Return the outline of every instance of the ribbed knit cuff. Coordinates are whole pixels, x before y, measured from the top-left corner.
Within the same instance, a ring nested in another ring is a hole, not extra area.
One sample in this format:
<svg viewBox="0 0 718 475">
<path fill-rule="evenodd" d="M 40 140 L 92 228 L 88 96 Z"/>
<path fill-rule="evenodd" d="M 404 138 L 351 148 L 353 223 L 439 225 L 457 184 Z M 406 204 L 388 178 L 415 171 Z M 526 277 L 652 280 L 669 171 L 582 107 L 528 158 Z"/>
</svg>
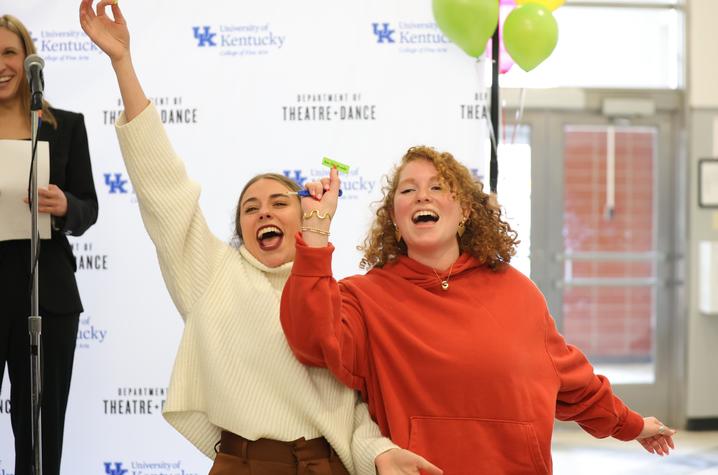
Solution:
<svg viewBox="0 0 718 475">
<path fill-rule="evenodd" d="M 331 261 L 333 252 L 335 248 L 330 242 L 324 247 L 309 247 L 302 238 L 301 232 L 296 234 L 296 253 L 292 271 L 293 275 L 309 277 L 332 277 L 332 272 Z"/>
<path fill-rule="evenodd" d="M 642 416 L 634 411 L 626 408 L 627 413 L 622 424 L 613 435 L 614 438 L 624 441 L 631 441 L 636 439 L 643 429 L 644 425 L 644 421 Z"/>
<path fill-rule="evenodd" d="M 398 446 L 392 443 L 390 439 L 382 437 L 376 439 L 369 443 L 361 444 L 360 448 L 356 443 L 353 447 L 353 456 L 356 470 L 358 475 L 376 475 L 376 470 L 375 461 L 376 457 L 390 449 L 399 448 Z"/>
</svg>

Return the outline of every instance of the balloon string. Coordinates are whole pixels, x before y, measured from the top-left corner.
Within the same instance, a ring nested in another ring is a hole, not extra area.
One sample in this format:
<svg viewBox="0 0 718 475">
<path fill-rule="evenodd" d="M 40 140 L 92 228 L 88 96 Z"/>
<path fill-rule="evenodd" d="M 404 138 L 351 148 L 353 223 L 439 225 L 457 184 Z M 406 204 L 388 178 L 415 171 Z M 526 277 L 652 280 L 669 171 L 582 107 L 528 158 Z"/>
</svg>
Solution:
<svg viewBox="0 0 718 475">
<path fill-rule="evenodd" d="M 488 114 L 484 117 L 486 118 L 486 123 L 492 147 L 492 149 L 494 152 L 496 156 L 498 156 L 497 143 L 495 135 L 495 130 L 493 126 L 493 124 L 491 120 L 490 114 Z"/>
<path fill-rule="evenodd" d="M 514 145 L 517 131 L 521 125 L 522 120 L 524 111 L 525 99 L 526 93 L 526 89 L 525 87 L 520 90 L 519 106 L 517 109 L 515 116 L 515 122 L 510 143 Z"/>
<path fill-rule="evenodd" d="M 506 110 L 506 106 L 505 102 L 502 103 L 501 112 L 501 122 L 504 124 L 508 124 Z M 502 143 L 507 143 L 507 133 L 506 131 L 507 127 L 505 126 L 500 129 L 501 139 Z"/>
<path fill-rule="evenodd" d="M 492 123 L 491 119 L 490 114 L 485 106 L 483 110 L 484 112 L 483 116 L 486 120 L 485 124 L 487 128 L 493 152 L 498 157 L 497 140 L 495 130 Z M 476 68 L 479 86 L 482 84 L 481 77 L 483 73 L 482 64 L 482 58 L 478 58 L 476 62 Z"/>
</svg>

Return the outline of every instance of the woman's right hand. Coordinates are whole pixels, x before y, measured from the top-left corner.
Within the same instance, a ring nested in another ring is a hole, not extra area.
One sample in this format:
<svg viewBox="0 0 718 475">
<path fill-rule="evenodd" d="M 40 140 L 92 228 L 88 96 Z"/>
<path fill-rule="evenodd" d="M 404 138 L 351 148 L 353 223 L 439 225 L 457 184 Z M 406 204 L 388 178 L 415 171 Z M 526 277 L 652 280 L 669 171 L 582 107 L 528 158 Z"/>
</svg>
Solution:
<svg viewBox="0 0 718 475">
<path fill-rule="evenodd" d="M 443 471 L 422 457 L 407 450 L 399 448 L 395 448 L 382 453 L 374 459 L 378 475 L 418 475 L 421 473 L 428 475 L 442 475 Z"/>
<path fill-rule="evenodd" d="M 143 91 L 133 67 L 130 55 L 130 35 L 124 18 L 116 0 L 101 0 L 96 4 L 96 13 L 92 7 L 93 0 L 82 0 L 79 12 L 81 25 L 84 31 L 97 46 L 110 57 L 118 82 L 125 109 L 125 117 L 128 122 L 134 119 L 147 107 L 149 102 Z M 105 8 L 110 4 L 114 20 L 107 16 Z"/>
<path fill-rule="evenodd" d="M 330 223 L 336 212 L 340 182 L 337 169 L 332 167 L 329 178 L 324 178 L 319 181 L 305 183 L 305 189 L 309 191 L 311 196 L 302 198 L 301 203 L 303 214 L 302 224 L 301 228 L 304 241 L 309 247 L 324 247 L 328 243 Z"/>
<path fill-rule="evenodd" d="M 83 30 L 98 47 L 109 56 L 114 64 L 130 58 L 130 37 L 127 25 L 116 0 L 102 0 L 97 3 L 95 12 L 92 7 L 93 0 L 82 0 L 80 6 L 80 22 Z M 107 5 L 111 6 L 112 13 L 114 20 L 107 16 L 106 9 Z"/>
<path fill-rule="evenodd" d="M 332 167 L 329 178 L 323 178 L 319 181 L 307 182 L 305 185 L 305 189 L 310 192 L 311 196 L 302 199 L 302 207 L 304 212 L 308 214 L 315 210 L 323 214 L 329 212 L 333 218 L 336 211 L 338 203 L 338 196 L 340 184 L 340 180 L 338 176 L 338 170 Z"/>
</svg>

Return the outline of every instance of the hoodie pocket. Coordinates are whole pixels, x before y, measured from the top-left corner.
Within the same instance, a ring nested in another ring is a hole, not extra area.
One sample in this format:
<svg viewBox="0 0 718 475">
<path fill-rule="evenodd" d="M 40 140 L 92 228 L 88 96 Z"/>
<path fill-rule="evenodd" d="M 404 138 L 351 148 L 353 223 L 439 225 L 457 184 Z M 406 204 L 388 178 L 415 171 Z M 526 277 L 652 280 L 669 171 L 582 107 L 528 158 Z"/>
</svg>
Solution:
<svg viewBox="0 0 718 475">
<path fill-rule="evenodd" d="M 416 452 L 443 470 L 445 475 L 548 475 L 549 471 L 542 457 L 536 434 L 531 423 L 487 419 L 428 417 L 410 417 L 410 427 L 409 450 Z"/>
</svg>

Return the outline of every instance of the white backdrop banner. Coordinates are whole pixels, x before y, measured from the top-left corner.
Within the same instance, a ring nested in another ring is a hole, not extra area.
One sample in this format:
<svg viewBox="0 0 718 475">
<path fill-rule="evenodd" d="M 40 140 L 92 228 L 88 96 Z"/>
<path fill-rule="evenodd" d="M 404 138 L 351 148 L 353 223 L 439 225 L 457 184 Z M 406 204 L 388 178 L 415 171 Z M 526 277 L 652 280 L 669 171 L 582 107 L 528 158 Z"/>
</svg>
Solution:
<svg viewBox="0 0 718 475">
<path fill-rule="evenodd" d="M 430 0 L 339 0 L 238 2 L 231 0 L 195 2 L 121 0 L 131 33 L 133 59 L 145 90 L 160 111 L 176 150 L 184 159 L 191 176 L 203 186 L 201 204 L 210 227 L 222 238 L 231 240 L 236 200 L 245 181 L 257 173 L 271 171 L 285 174 L 301 183 L 327 175 L 321 161 L 324 155 L 352 166 L 349 176 L 342 176 L 343 195 L 331 238 L 338 248 L 333 268 L 339 277 L 357 273 L 360 255 L 355 248 L 368 230 L 373 202 L 380 198 L 383 178 L 410 146 L 423 144 L 450 151 L 481 177 L 489 150 L 484 117 L 487 92 L 478 78 L 475 62 L 447 40 L 433 22 Z M 27 25 L 45 62 L 46 96 L 54 106 L 85 114 L 100 210 L 98 222 L 83 237 L 72 239 L 78 265 L 77 276 L 86 312 L 81 316 L 65 436 L 63 473 L 86 475 L 186 475 L 207 473 L 211 462 L 166 424 L 161 413 L 182 323 L 164 287 L 152 245 L 141 222 L 132 185 L 128 180 L 113 127 L 123 106 L 109 61 L 84 35 L 78 21 L 78 1 L 4 0 L 1 13 L 16 15 Z M 9 413 L 9 382 L 5 380 L 0 395 L 0 475 L 11 475 L 15 469 Z"/>
</svg>

